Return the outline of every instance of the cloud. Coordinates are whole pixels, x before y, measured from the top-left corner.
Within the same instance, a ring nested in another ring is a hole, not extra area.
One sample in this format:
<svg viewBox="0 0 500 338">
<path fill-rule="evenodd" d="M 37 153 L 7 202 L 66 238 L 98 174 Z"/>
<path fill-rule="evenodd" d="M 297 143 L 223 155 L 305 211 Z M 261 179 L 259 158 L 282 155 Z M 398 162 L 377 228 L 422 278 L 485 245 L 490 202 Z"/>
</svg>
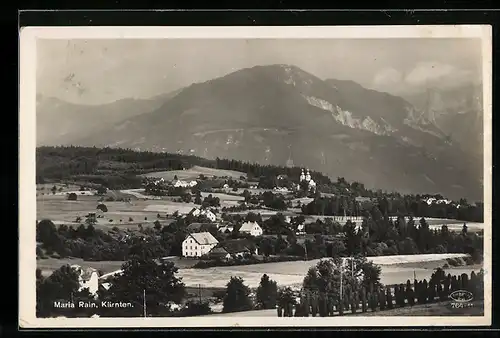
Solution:
<svg viewBox="0 0 500 338">
<path fill-rule="evenodd" d="M 400 84 L 403 79 L 402 73 L 393 68 L 385 68 L 378 72 L 377 72 L 374 78 L 373 83 L 375 86 L 383 86 L 381 87 L 389 86 L 397 84 Z"/>
<path fill-rule="evenodd" d="M 459 86 L 472 79 L 473 75 L 471 71 L 460 69 L 451 65 L 435 62 L 420 62 L 407 74 L 404 80 L 407 85 L 420 87 L 421 86 L 433 86 L 448 87 Z"/>
<path fill-rule="evenodd" d="M 441 89 L 451 89 L 456 88 L 468 83 L 477 82 L 478 78 L 478 74 L 466 69 L 461 69 L 455 66 L 449 64 L 437 62 L 418 62 L 404 74 L 395 68 L 385 68 L 377 72 L 372 82 L 373 88 L 398 94 L 421 91 L 427 88 L 437 87 Z"/>
</svg>

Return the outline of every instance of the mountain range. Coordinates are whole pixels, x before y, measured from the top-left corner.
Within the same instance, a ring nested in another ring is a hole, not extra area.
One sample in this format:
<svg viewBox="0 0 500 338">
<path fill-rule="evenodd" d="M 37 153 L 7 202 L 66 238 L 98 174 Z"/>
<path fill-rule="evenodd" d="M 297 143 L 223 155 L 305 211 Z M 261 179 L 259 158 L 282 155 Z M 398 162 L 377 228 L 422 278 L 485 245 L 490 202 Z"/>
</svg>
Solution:
<svg viewBox="0 0 500 338">
<path fill-rule="evenodd" d="M 145 100 L 122 100 L 108 105 L 94 106 L 74 105 L 50 98 L 39 98 L 37 106 L 37 125 L 39 145 L 69 145 L 122 147 L 143 150 L 176 152 L 210 158 L 220 157 L 269 164 L 302 166 L 326 173 L 332 177 L 342 177 L 364 183 L 367 187 L 398 191 L 404 193 L 440 193 L 453 198 L 482 199 L 482 149 L 475 142 L 482 139 L 482 105 L 477 99 L 477 88 L 465 88 L 459 93 L 434 91 L 430 102 L 427 93 L 404 98 L 365 88 L 352 81 L 330 79 L 323 80 L 292 65 L 269 65 L 242 69 L 218 78 L 188 86 L 177 91 Z"/>
</svg>

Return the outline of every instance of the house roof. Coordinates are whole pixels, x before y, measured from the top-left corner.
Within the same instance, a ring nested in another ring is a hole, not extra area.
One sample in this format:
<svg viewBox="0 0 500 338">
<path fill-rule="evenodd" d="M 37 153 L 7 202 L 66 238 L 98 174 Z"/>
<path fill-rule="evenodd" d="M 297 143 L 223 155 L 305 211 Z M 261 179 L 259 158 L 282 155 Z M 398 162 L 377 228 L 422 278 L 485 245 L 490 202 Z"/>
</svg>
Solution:
<svg viewBox="0 0 500 338">
<path fill-rule="evenodd" d="M 220 243 L 218 241 L 211 233 L 207 232 L 202 232 L 200 233 L 190 233 L 188 236 L 192 237 L 198 244 L 203 245 L 207 245 Z"/>
<path fill-rule="evenodd" d="M 221 232 L 226 232 L 228 229 L 231 233 L 233 231 L 234 227 L 231 225 L 226 225 L 219 228 L 220 233 Z"/>
<path fill-rule="evenodd" d="M 257 222 L 244 222 L 239 229 L 240 233 L 242 231 L 245 231 L 250 232 L 256 225 L 260 227 Z"/>
<path fill-rule="evenodd" d="M 221 247 L 214 247 L 209 253 L 210 256 L 224 256 L 228 254 L 229 253 L 225 248 Z"/>
<path fill-rule="evenodd" d="M 217 225 L 213 223 L 199 223 L 195 222 L 188 225 L 187 228 L 188 231 L 199 231 L 204 228 L 206 229 L 212 227 L 217 227 Z"/>
<path fill-rule="evenodd" d="M 241 252 L 250 251 L 251 251 L 251 244 L 248 240 L 244 239 L 235 239 L 233 240 L 228 240 L 218 244 L 215 248 L 222 248 L 227 252 L 232 254 Z"/>
</svg>

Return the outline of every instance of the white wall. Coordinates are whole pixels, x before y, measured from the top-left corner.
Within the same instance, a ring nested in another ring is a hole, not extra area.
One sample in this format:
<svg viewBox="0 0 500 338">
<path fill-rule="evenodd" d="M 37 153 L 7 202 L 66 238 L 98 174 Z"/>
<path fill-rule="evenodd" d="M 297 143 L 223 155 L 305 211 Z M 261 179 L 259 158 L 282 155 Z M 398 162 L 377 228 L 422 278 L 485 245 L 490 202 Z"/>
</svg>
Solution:
<svg viewBox="0 0 500 338">
<path fill-rule="evenodd" d="M 190 236 L 184 240 L 182 244 L 182 256 L 185 257 L 199 257 L 203 255 L 208 253 L 216 244 L 202 245 L 199 244 Z"/>
<path fill-rule="evenodd" d="M 91 278 L 87 281 L 80 279 L 80 286 L 79 291 L 84 289 L 87 288 L 88 288 L 90 293 L 95 295 L 98 289 L 99 282 L 98 281 L 99 279 L 98 274 L 97 272 L 93 272 L 91 275 Z"/>
</svg>

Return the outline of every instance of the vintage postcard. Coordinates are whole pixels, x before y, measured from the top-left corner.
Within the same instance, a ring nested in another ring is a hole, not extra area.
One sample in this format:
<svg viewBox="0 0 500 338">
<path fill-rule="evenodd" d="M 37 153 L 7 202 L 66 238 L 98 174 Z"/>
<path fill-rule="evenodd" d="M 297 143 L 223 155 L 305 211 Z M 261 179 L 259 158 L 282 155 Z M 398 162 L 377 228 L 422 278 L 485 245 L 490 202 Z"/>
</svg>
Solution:
<svg viewBox="0 0 500 338">
<path fill-rule="evenodd" d="M 20 32 L 20 272 L 20 326 L 24 328 L 146 327 L 437 326 L 491 326 L 492 90 L 492 43 L 491 26 L 440 26 L 262 27 L 25 27 Z"/>
</svg>

